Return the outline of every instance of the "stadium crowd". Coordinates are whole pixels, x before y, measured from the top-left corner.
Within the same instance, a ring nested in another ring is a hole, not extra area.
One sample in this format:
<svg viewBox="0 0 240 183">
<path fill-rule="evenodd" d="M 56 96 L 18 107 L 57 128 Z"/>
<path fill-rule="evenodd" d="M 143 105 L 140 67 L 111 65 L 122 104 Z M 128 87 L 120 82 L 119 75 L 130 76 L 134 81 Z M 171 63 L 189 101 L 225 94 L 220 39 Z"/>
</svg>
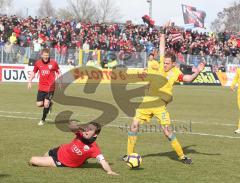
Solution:
<svg viewBox="0 0 240 183">
<path fill-rule="evenodd" d="M 30 16 L 26 18 L 21 18 L 14 15 L 9 17 L 3 14 L 0 18 L 0 45 L 3 49 L 5 54 L 5 60 L 8 61 L 13 53 L 18 53 L 21 60 L 25 54 L 28 58 L 33 57 L 33 58 L 37 57 L 40 50 L 45 47 L 55 48 L 55 51 L 57 59 L 60 64 L 64 64 L 66 61 L 66 56 L 71 59 L 76 51 L 69 52 L 69 50 L 75 50 L 80 48 L 84 50 L 92 50 L 96 49 L 121 52 L 126 53 L 140 52 L 153 53 L 157 54 L 159 43 L 159 27 L 155 27 L 151 28 L 144 24 L 142 25 L 134 25 L 130 23 L 120 24 L 113 23 L 109 24 L 91 23 L 72 21 L 67 21 L 51 18 L 45 18 L 41 19 L 36 17 L 34 18 Z M 201 33 L 188 30 L 172 25 L 173 26 L 167 28 L 167 40 L 166 45 L 168 50 L 173 50 L 178 54 L 180 59 L 185 59 L 180 55 L 185 54 L 207 56 L 207 55 L 219 58 L 230 56 L 236 57 L 240 52 L 240 37 L 227 31 L 218 34 L 210 33 Z"/>
</svg>

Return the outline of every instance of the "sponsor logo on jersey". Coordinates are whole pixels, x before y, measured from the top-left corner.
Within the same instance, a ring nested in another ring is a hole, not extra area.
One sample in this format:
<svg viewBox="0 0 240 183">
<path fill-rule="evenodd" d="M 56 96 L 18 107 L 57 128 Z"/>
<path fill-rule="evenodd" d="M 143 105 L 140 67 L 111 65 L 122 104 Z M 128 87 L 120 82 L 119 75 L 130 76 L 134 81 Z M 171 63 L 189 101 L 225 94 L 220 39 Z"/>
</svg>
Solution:
<svg viewBox="0 0 240 183">
<path fill-rule="evenodd" d="M 84 151 L 87 151 L 91 148 L 87 145 L 84 146 Z"/>
<path fill-rule="evenodd" d="M 72 152 L 73 152 L 80 156 L 82 155 L 82 151 L 74 144 L 71 148 Z"/>
</svg>

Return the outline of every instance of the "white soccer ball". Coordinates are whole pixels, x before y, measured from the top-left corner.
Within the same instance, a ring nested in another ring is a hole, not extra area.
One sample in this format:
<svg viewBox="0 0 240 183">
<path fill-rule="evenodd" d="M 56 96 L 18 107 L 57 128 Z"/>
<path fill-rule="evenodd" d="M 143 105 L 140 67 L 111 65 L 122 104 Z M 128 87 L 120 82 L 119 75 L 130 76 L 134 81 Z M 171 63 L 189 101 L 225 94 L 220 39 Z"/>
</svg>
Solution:
<svg viewBox="0 0 240 183">
<path fill-rule="evenodd" d="M 128 154 L 126 162 L 129 167 L 132 168 L 139 168 L 142 162 L 142 159 L 140 155 L 136 153 L 133 153 L 129 155 Z"/>
</svg>

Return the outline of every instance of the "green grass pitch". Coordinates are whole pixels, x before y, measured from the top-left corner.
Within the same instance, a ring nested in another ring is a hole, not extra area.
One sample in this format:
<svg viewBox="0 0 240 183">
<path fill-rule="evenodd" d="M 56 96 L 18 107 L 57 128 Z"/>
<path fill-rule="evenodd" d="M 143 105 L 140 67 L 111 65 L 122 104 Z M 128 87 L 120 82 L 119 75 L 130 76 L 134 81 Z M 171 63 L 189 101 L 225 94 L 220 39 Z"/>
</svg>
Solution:
<svg viewBox="0 0 240 183">
<path fill-rule="evenodd" d="M 174 182 L 179 183 L 192 182 L 219 182 L 228 183 L 232 182 L 237 183 L 240 179 L 239 171 L 240 153 L 240 136 L 233 133 L 236 127 L 238 117 L 237 100 L 236 93 L 230 91 L 229 88 L 217 87 L 195 86 L 176 86 L 174 89 L 174 100 L 168 107 L 172 119 L 177 132 L 177 137 L 181 144 L 187 156 L 192 157 L 193 161 L 192 165 L 185 165 L 178 161 L 176 154 L 172 150 L 171 145 L 161 132 L 143 126 L 137 142 L 137 151 L 143 158 L 143 162 L 141 168 L 137 170 L 130 170 L 124 162 L 120 161 L 120 157 L 126 152 L 127 134 L 126 126 L 130 124 L 131 120 L 123 111 L 119 110 L 119 114 L 115 120 L 109 125 L 104 127 L 98 139 L 98 142 L 106 159 L 107 159 L 114 171 L 120 174 L 119 176 L 110 176 L 106 174 L 96 162 L 95 160 L 91 160 L 81 168 L 72 169 L 68 168 L 44 168 L 30 167 L 27 163 L 32 155 L 42 155 L 50 149 L 64 143 L 70 142 L 74 135 L 68 132 L 63 132 L 58 129 L 53 122 L 57 114 L 62 111 L 68 109 L 74 112 L 74 117 L 83 122 L 90 120 L 101 114 L 101 111 L 82 107 L 65 106 L 55 103 L 53 108 L 53 112 L 48 118 L 50 121 L 45 125 L 40 128 L 37 124 L 41 116 L 42 109 L 35 107 L 36 93 L 37 88 L 36 85 L 29 91 L 26 84 L 22 84 L 10 83 L 11 84 L 0 83 L 0 182 L 13 183 L 11 182 L 22 183 L 69 182 L 73 183 L 82 182 L 137 182 Z M 111 91 L 107 85 L 100 85 L 94 94 L 85 94 L 83 91 L 83 85 L 75 85 L 70 87 L 66 92 L 70 95 L 77 96 L 81 96 L 109 103 L 117 107 L 117 105 L 112 96 Z M 151 124 L 156 125 L 156 121 L 154 118 Z"/>
</svg>

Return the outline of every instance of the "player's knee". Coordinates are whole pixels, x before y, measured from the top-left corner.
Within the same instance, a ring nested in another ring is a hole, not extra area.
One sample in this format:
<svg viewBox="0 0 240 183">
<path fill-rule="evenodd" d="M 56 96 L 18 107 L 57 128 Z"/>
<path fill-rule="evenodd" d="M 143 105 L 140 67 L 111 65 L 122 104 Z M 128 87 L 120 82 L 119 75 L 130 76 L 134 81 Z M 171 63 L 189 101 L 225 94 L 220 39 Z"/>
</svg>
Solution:
<svg viewBox="0 0 240 183">
<path fill-rule="evenodd" d="M 44 104 L 44 108 L 48 108 L 50 106 L 48 104 Z"/>
<path fill-rule="evenodd" d="M 166 137 L 168 137 L 170 134 L 168 130 L 166 129 L 164 129 L 163 132 Z"/>
<path fill-rule="evenodd" d="M 161 128 L 163 129 L 163 133 L 168 136 L 169 135 L 173 133 L 171 126 L 167 125 L 165 125 Z"/>
<path fill-rule="evenodd" d="M 169 141 L 172 141 L 176 139 L 176 135 L 173 133 L 169 133 L 171 134 L 165 135 L 167 137 Z"/>
<path fill-rule="evenodd" d="M 132 123 L 132 125 L 130 127 L 130 131 L 133 132 L 137 132 L 139 127 L 139 124 L 137 123 Z"/>
<path fill-rule="evenodd" d="M 169 127 L 164 127 L 163 130 L 164 135 L 168 138 L 169 141 L 171 141 L 175 139 L 176 138 L 175 134 L 171 131 Z"/>
<path fill-rule="evenodd" d="M 50 104 L 50 102 L 49 101 L 45 101 L 44 104 L 44 108 L 48 108 Z"/>
</svg>

